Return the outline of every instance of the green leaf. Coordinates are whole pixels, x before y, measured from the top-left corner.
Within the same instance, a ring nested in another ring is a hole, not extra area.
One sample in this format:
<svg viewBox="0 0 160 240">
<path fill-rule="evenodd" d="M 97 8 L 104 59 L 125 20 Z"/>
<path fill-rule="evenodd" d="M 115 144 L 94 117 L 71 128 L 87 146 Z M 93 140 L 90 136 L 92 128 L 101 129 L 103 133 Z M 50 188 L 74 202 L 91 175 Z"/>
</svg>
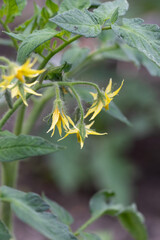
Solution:
<svg viewBox="0 0 160 240">
<path fill-rule="evenodd" d="M 11 236 L 7 228 L 1 220 L 0 222 L 0 239 L 5 240 L 10 240 L 11 238 Z"/>
<path fill-rule="evenodd" d="M 58 7 L 57 3 L 56 5 L 52 0 L 46 0 L 46 3 L 45 3 L 47 7 L 48 7 L 52 14 L 54 14 L 54 13 L 58 12 L 59 7 Z"/>
<path fill-rule="evenodd" d="M 67 225 L 71 225 L 73 223 L 73 219 L 71 215 L 62 207 L 60 205 L 44 196 L 43 198 L 44 200 L 50 207 L 51 212 L 63 223 Z"/>
<path fill-rule="evenodd" d="M 107 113 L 113 117 L 130 126 L 131 126 L 131 123 L 129 121 L 123 114 L 113 101 L 109 104 L 109 110 L 105 112 Z"/>
<path fill-rule="evenodd" d="M 16 16 L 20 16 L 27 3 L 27 1 L 25 0 L 4 0 L 3 10 L 6 17 L 6 18 L 5 22 L 6 24 L 12 22 Z"/>
<path fill-rule="evenodd" d="M 101 240 L 101 238 L 95 234 L 91 233 L 83 232 L 80 234 L 80 239 L 85 240 Z"/>
<path fill-rule="evenodd" d="M 8 187 L 2 186 L 4 187 L 0 187 L 0 200 L 10 202 L 12 210 L 13 210 L 17 217 L 38 231 L 46 237 L 51 240 L 77 240 L 75 236 L 70 232 L 68 226 L 62 223 L 58 220 L 56 216 L 49 212 L 49 208 L 48 204 L 46 204 L 38 194 L 32 193 L 26 193 L 18 191 Z"/>
<path fill-rule="evenodd" d="M 8 162 L 16 160 L 18 160 L 34 156 L 37 156 L 51 153 L 61 149 L 63 148 L 51 143 L 40 137 L 31 136 L 27 135 L 21 135 L 17 136 L 8 134 L 3 136 L 3 132 L 1 132 L 0 135 L 1 135 L 0 140 L 0 161 L 3 162 Z"/>
<path fill-rule="evenodd" d="M 147 233 L 146 228 L 144 223 L 144 219 L 141 213 L 138 212 L 135 205 L 132 205 L 128 207 L 124 207 L 123 205 L 117 204 L 114 203 L 114 199 L 115 195 L 114 193 L 110 191 L 102 190 L 94 195 L 91 199 L 90 202 L 90 207 L 93 218 L 104 215 L 105 214 L 114 216 L 118 218 L 122 224 L 134 238 L 136 240 L 147 240 Z"/>
<path fill-rule="evenodd" d="M 26 62 L 25 61 L 32 52 L 39 46 L 45 42 L 53 38 L 58 32 L 56 30 L 48 29 L 44 29 L 42 30 L 36 31 L 29 35 L 25 39 L 21 44 L 18 50 L 17 59 L 18 62 L 22 64 L 22 63 Z"/>
<path fill-rule="evenodd" d="M 61 14 L 59 14 L 52 18 L 50 20 L 55 23 L 59 26 L 68 31 L 77 34 L 79 34 L 86 37 L 95 37 L 101 33 L 101 26 L 98 21 L 97 19 L 92 12 L 87 11 L 89 10 L 83 11 L 82 11 L 78 9 L 74 9 L 65 12 Z"/>
<path fill-rule="evenodd" d="M 118 15 L 121 16 L 125 15 L 125 14 L 129 7 L 129 5 L 127 1 L 128 0 L 114 0 L 116 1 L 112 1 L 106 2 L 102 4 L 96 9 L 93 11 L 96 16 L 100 18 L 102 22 L 106 21 L 106 20 L 111 18 L 115 12 L 118 7 Z"/>
<path fill-rule="evenodd" d="M 120 8 L 116 8 L 116 9 L 112 15 L 110 20 L 113 25 L 117 20 L 118 18 L 119 13 L 118 15 L 118 9 Z"/>
<path fill-rule="evenodd" d="M 123 19 L 123 25 L 121 26 L 114 24 L 112 26 L 113 31 L 117 34 L 116 35 L 122 39 L 130 46 L 145 54 L 145 56 L 154 62 L 159 66 L 160 66 L 160 46 L 159 42 L 160 34 L 160 28 L 156 25 L 148 24 L 144 24 L 144 20 L 137 18 L 133 19 Z"/>
<path fill-rule="evenodd" d="M 12 37 L 20 41 L 26 40 L 25 39 L 27 36 L 21 33 L 16 34 L 11 32 L 5 32 L 4 30 L 5 35 L 6 33 L 7 35 Z"/>
<path fill-rule="evenodd" d="M 76 8 L 81 10 L 86 9 L 88 9 L 89 8 L 91 4 L 90 0 L 75 0 L 77 1 L 73 0 L 63 0 L 60 6 L 59 13 L 61 13 L 69 10 L 74 9 Z"/>
<path fill-rule="evenodd" d="M 81 48 L 77 46 L 78 47 L 75 47 L 71 48 L 66 51 L 65 52 L 62 57 L 61 62 L 63 65 L 66 62 L 72 65 L 71 71 L 72 70 L 76 67 L 83 62 L 88 55 L 90 50 L 87 48 Z"/>
<path fill-rule="evenodd" d="M 147 234 L 146 228 L 144 224 L 144 220 L 143 215 L 138 212 L 135 205 L 132 205 L 132 206 L 125 208 L 123 211 L 122 210 L 118 216 L 119 219 L 122 224 L 134 238 L 134 239 L 139 240 L 146 240 L 148 239 Z"/>
<path fill-rule="evenodd" d="M 99 7 L 97 6 L 101 5 L 101 1 L 99 0 L 91 0 L 91 7 Z"/>
<path fill-rule="evenodd" d="M 90 203 L 89 202 L 91 212 L 93 216 L 95 216 L 105 214 L 113 215 L 113 216 L 119 212 L 122 208 L 122 206 L 118 204 L 114 204 L 114 199 L 115 195 L 114 192 L 105 190 L 102 190 L 97 193 L 91 198 Z"/>
</svg>

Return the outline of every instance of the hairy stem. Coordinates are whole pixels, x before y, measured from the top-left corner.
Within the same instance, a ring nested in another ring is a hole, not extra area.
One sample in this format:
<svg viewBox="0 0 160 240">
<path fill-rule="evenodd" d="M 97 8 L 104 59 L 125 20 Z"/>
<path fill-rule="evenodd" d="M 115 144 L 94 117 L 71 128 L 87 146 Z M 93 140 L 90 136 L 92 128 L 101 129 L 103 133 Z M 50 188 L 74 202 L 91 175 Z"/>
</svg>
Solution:
<svg viewBox="0 0 160 240">
<path fill-rule="evenodd" d="M 63 49 L 71 43 L 75 41 L 81 37 L 81 35 L 77 35 L 73 37 L 67 41 L 62 44 L 49 54 L 42 62 L 39 67 L 39 69 L 43 69 L 52 57 Z"/>
<path fill-rule="evenodd" d="M 80 111 L 81 116 L 80 117 L 81 123 L 83 123 L 84 115 L 84 110 L 82 105 L 81 100 L 78 94 L 74 88 L 73 89 L 72 85 L 69 86 L 75 97 L 77 101 Z"/>
</svg>

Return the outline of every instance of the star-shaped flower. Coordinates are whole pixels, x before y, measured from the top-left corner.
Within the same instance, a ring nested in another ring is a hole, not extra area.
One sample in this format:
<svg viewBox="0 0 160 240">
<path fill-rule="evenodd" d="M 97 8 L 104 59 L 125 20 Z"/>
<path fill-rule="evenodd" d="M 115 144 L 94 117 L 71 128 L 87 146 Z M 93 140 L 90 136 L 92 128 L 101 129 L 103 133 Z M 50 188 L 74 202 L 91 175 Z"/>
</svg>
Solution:
<svg viewBox="0 0 160 240">
<path fill-rule="evenodd" d="M 69 123 L 74 124 L 70 117 L 66 115 L 63 109 L 60 109 L 60 111 L 57 104 L 52 114 L 52 122 L 51 126 L 47 132 L 47 133 L 52 130 L 52 132 L 51 136 L 53 136 L 55 131 L 55 127 L 57 126 L 59 133 L 60 137 L 62 134 L 62 125 L 65 130 L 68 130 L 69 128 Z"/>
<path fill-rule="evenodd" d="M 66 131 L 66 135 L 62 138 L 58 140 L 63 140 L 65 138 L 70 134 L 75 134 L 77 135 L 77 139 L 80 144 L 81 149 L 82 149 L 84 145 L 84 141 L 86 137 L 87 139 L 88 135 L 104 135 L 108 133 L 99 133 L 91 129 L 90 129 L 93 124 L 94 124 L 94 120 L 91 124 L 87 125 L 83 124 L 85 123 L 81 124 L 77 124 L 77 126 L 73 125 L 73 128 L 69 129 Z"/>
<path fill-rule="evenodd" d="M 104 107 L 107 111 L 109 108 L 109 104 L 112 100 L 119 92 L 123 84 L 123 80 L 121 84 L 121 85 L 116 91 L 112 92 L 111 93 L 112 85 L 112 80 L 111 78 L 107 87 L 106 86 L 105 92 L 102 92 L 103 96 L 103 102 L 102 99 L 102 95 L 100 98 L 97 93 L 91 93 L 93 92 L 89 93 L 93 96 L 94 101 L 90 108 L 89 109 L 85 116 L 85 118 L 89 116 L 92 112 L 93 113 L 92 118 L 91 116 L 90 120 L 93 120 L 99 113 L 102 109 Z"/>
</svg>

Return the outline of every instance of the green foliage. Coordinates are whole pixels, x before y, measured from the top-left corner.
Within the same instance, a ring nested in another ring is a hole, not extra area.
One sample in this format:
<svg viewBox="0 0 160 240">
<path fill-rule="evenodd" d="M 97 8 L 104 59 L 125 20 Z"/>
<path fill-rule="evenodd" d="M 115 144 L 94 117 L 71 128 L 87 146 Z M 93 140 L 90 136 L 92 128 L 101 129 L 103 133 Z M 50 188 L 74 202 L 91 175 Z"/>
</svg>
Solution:
<svg viewBox="0 0 160 240">
<path fill-rule="evenodd" d="M 46 3 L 45 3 L 48 8 L 51 12 L 51 14 L 56 14 L 54 13 L 58 12 L 58 10 L 59 8 L 57 4 L 56 4 L 51 0 L 46 0 Z"/>
<path fill-rule="evenodd" d="M 78 1 L 72 0 L 63 0 L 60 6 L 59 13 L 61 13 L 69 10 L 74 9 L 76 8 L 81 10 L 86 9 L 88 9 L 89 8 L 91 4 L 90 0 L 76 0 Z"/>
<path fill-rule="evenodd" d="M 120 110 L 116 105 L 114 102 L 111 102 L 110 106 L 108 111 L 105 112 L 111 115 L 111 116 L 130 126 L 131 126 L 131 124 L 124 114 L 120 111 Z"/>
<path fill-rule="evenodd" d="M 6 24 L 12 22 L 16 16 L 20 16 L 22 12 L 26 5 L 27 1 L 25 0 L 3 0 L 4 4 L 3 6 L 2 4 L 1 14 L 0 12 L 1 16 L 6 16 L 5 22 Z"/>
<path fill-rule="evenodd" d="M 17 61 L 20 63 L 24 63 L 25 61 L 32 52 L 39 46 L 45 42 L 51 39 L 59 33 L 57 31 L 53 29 L 54 30 L 48 29 L 44 29 L 42 30 L 36 31 L 31 34 L 25 38 L 24 42 L 23 40 L 18 50 L 17 57 Z"/>
<path fill-rule="evenodd" d="M 86 58 L 88 55 L 90 50 L 87 48 L 81 48 L 77 46 L 76 46 L 74 47 L 73 47 L 64 52 L 63 56 L 62 57 L 61 62 L 62 64 L 66 62 L 72 65 L 71 69 L 70 69 L 71 71 L 81 64 Z"/>
<path fill-rule="evenodd" d="M 20 160 L 25 158 L 47 154 L 54 152 L 60 149 L 62 148 L 58 146 L 51 143 L 40 137 L 36 137 L 27 135 L 23 135 L 17 136 L 9 134 L 5 132 L 5 135 L 2 131 L 2 135 L 0 135 L 0 161 L 3 162 L 8 162 L 16 160 Z"/>
<path fill-rule="evenodd" d="M 101 26 L 97 19 L 93 13 L 86 10 L 87 11 L 82 11 L 78 9 L 74 9 L 65 12 L 57 15 L 49 20 L 55 23 L 59 26 L 68 31 L 74 33 L 79 34 L 86 37 L 95 37 L 100 34 L 101 30 Z"/>
<path fill-rule="evenodd" d="M 122 16 L 125 15 L 125 14 L 128 9 L 129 5 L 127 1 L 128 0 L 116 0 L 111 2 L 111 1 L 103 3 L 96 9 L 94 11 L 95 16 L 96 16 L 101 19 L 101 22 L 104 23 L 104 21 L 108 20 L 108 19 L 112 18 L 113 21 L 113 15 L 116 13 L 117 16 L 117 8 L 118 10 L 118 16 Z M 113 23 L 115 21 L 114 19 Z"/>
<path fill-rule="evenodd" d="M 44 200 L 50 207 L 51 212 L 63 223 L 67 225 L 71 225 L 73 223 L 73 219 L 71 215 L 62 207 L 58 204 L 56 202 L 52 201 L 46 197 L 44 196 L 43 198 Z"/>
<path fill-rule="evenodd" d="M 115 204 L 114 200 L 114 194 L 115 193 L 104 190 L 95 194 L 90 201 L 90 207 L 93 217 L 106 214 L 114 216 L 118 218 L 123 225 L 131 234 L 136 240 L 148 240 L 146 228 L 144 224 L 144 219 L 141 213 L 139 213 L 134 205 L 127 207 L 117 204 Z"/>
<path fill-rule="evenodd" d="M 17 217 L 38 231 L 46 237 L 52 240 L 56 239 L 59 240 L 76 240 L 76 238 L 69 230 L 68 226 L 59 221 L 56 216 L 49 212 L 49 205 L 44 202 L 40 196 L 34 193 L 26 193 L 15 190 L 4 186 L 5 187 L 0 187 L 0 197 L 1 201 L 5 201 L 10 202 L 12 208 Z"/>
<path fill-rule="evenodd" d="M 1 220 L 0 223 L 0 239 L 6 240 L 10 240 L 11 238 L 11 236 L 7 228 L 3 222 Z"/>
<path fill-rule="evenodd" d="M 136 240 L 143 240 L 148 239 L 147 235 L 146 228 L 144 225 L 144 219 L 143 215 L 139 212 L 138 213 L 136 206 L 134 205 L 130 205 L 132 206 L 128 207 L 121 211 L 118 217 L 123 226 L 127 229 Z"/>
<path fill-rule="evenodd" d="M 84 232 L 80 234 L 80 239 L 85 240 L 101 240 L 101 238 L 98 238 L 100 237 L 95 234 L 91 233 Z"/>
<path fill-rule="evenodd" d="M 143 20 L 138 18 L 134 19 L 123 19 L 123 25 L 121 26 L 114 24 L 113 23 L 112 28 L 117 35 L 118 36 L 122 39 L 130 46 L 145 54 L 145 55 L 159 66 L 160 66 L 160 56 L 159 51 L 160 53 L 160 47 L 158 42 L 160 34 L 160 30 L 158 26 L 156 25 L 146 24 L 145 25 Z"/>
</svg>

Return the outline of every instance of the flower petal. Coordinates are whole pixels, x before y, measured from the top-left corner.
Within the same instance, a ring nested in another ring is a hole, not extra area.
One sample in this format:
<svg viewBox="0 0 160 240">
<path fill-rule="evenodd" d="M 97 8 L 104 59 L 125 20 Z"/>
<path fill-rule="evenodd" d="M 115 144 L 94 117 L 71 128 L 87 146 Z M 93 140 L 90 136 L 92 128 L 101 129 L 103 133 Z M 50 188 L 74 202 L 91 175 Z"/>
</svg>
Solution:
<svg viewBox="0 0 160 240">
<path fill-rule="evenodd" d="M 105 94 L 109 94 L 107 93 L 111 92 L 112 84 L 112 79 L 110 78 L 108 86 L 106 87 Z"/>
</svg>

